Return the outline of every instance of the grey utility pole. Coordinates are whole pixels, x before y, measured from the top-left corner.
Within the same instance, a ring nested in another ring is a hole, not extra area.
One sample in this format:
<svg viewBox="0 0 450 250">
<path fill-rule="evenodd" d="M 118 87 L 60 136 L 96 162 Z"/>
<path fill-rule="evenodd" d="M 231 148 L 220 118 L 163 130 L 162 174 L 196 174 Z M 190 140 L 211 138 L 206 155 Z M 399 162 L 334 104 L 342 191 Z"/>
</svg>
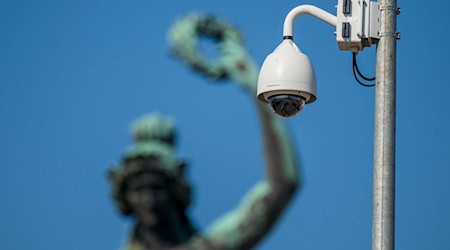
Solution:
<svg viewBox="0 0 450 250">
<path fill-rule="evenodd" d="M 376 80 L 375 113 L 374 152 L 373 202 L 372 248 L 372 250 L 393 250 L 395 245 L 395 139 L 396 113 L 396 41 L 399 37 L 399 33 L 396 32 L 396 20 L 399 13 L 396 0 L 380 0 L 381 19 L 380 38 L 378 45 L 376 59 Z"/>
</svg>

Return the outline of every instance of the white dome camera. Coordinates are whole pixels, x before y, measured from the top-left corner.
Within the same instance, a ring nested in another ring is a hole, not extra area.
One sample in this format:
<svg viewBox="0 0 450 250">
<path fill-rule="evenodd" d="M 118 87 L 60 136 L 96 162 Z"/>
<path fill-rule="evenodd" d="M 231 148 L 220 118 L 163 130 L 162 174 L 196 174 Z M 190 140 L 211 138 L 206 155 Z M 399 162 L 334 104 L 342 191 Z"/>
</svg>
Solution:
<svg viewBox="0 0 450 250">
<path fill-rule="evenodd" d="M 266 58 L 261 68 L 258 79 L 257 94 L 259 100 L 270 104 L 275 113 L 282 117 L 290 117 L 300 113 L 304 105 L 316 101 L 316 79 L 312 65 L 308 57 L 300 51 L 293 41 L 291 37 L 288 37 Z"/>
</svg>

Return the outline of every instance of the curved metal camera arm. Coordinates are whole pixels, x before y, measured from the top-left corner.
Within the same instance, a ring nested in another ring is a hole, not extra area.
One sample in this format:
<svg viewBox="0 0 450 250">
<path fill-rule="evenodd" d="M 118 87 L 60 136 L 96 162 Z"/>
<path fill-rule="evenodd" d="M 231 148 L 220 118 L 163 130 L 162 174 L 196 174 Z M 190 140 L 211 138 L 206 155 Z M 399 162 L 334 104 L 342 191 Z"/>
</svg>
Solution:
<svg viewBox="0 0 450 250">
<path fill-rule="evenodd" d="M 283 31 L 283 38 L 292 39 L 293 35 L 293 23 L 297 17 L 302 15 L 307 14 L 311 15 L 335 27 L 336 27 L 337 23 L 337 17 L 328 12 L 317 7 L 312 5 L 300 5 L 291 10 L 287 15 L 284 22 Z"/>
</svg>

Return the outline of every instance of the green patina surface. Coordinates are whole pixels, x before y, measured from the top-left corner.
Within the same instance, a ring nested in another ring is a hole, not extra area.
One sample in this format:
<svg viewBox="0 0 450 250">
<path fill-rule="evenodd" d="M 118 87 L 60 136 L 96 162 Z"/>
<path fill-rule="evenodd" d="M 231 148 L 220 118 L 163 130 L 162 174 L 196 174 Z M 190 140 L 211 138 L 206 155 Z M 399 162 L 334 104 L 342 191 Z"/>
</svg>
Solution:
<svg viewBox="0 0 450 250">
<path fill-rule="evenodd" d="M 177 21 L 169 32 L 169 40 L 173 55 L 179 59 L 193 70 L 214 80 L 231 79 L 246 91 L 255 102 L 259 111 L 265 148 L 266 167 L 267 177 L 259 182 L 243 198 L 238 206 L 218 219 L 203 233 L 197 233 L 186 242 L 166 249 L 253 249 L 273 227 L 285 209 L 299 185 L 298 164 L 293 146 L 287 129 L 283 121 L 272 112 L 269 107 L 258 103 L 255 96 L 258 71 L 256 65 L 247 52 L 241 32 L 230 24 L 213 16 L 200 14 L 191 14 Z M 172 150 L 176 138 L 173 121 L 155 113 L 140 119 L 132 127 L 136 142 L 124 154 L 124 159 L 134 158 L 139 156 L 158 155 L 162 160 L 165 167 L 170 171 L 176 171 L 180 165 L 180 161 Z M 218 43 L 218 58 L 209 61 L 198 48 L 198 42 L 201 35 L 210 38 Z M 138 241 L 130 241 L 127 250 L 140 250 L 147 249 Z"/>
<path fill-rule="evenodd" d="M 162 166 L 166 167 L 168 171 L 178 171 L 177 167 L 180 165 L 180 160 L 176 158 L 173 148 L 176 137 L 174 120 L 161 115 L 157 113 L 153 113 L 144 116 L 134 122 L 131 126 L 131 131 L 136 142 L 126 150 L 123 156 L 124 159 L 139 157 L 154 156 L 159 158 L 162 162 Z"/>
</svg>

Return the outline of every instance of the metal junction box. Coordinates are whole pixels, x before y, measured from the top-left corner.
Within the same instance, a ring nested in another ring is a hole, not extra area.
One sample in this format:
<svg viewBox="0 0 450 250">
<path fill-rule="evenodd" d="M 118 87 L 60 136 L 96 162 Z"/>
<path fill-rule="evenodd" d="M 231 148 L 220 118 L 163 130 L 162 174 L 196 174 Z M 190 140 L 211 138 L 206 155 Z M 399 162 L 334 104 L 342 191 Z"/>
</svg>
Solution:
<svg viewBox="0 0 450 250">
<path fill-rule="evenodd" d="M 366 0 L 338 0 L 337 11 L 336 39 L 340 50 L 345 50 L 355 52 L 362 51 L 364 47 L 369 47 L 372 45 L 377 43 L 379 39 L 380 23 L 380 8 L 379 10 L 380 3 Z"/>
</svg>

